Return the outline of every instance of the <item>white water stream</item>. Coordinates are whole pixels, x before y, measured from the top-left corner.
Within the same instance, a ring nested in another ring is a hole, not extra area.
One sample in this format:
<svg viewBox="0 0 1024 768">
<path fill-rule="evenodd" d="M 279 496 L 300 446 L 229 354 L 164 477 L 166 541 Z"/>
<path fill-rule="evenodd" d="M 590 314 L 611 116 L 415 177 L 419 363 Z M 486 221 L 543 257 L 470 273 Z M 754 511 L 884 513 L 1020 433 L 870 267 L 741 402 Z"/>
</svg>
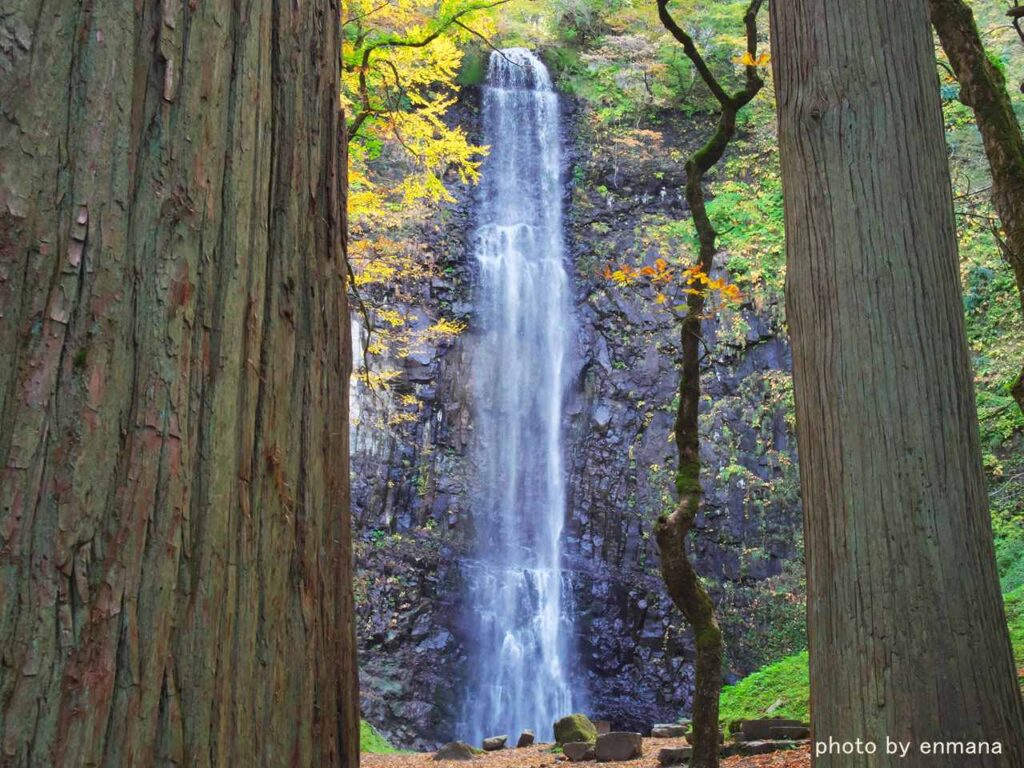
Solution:
<svg viewBox="0 0 1024 768">
<path fill-rule="evenodd" d="M 533 728 L 539 740 L 551 740 L 552 721 L 578 707 L 567 679 L 571 617 L 565 609 L 567 590 L 561 569 L 560 544 L 566 509 L 562 432 L 565 368 L 572 319 L 563 232 L 560 114 L 558 101 L 543 63 L 524 48 L 492 53 L 483 98 L 484 143 L 491 147 L 482 174 L 475 253 L 481 274 L 476 309 L 480 336 L 474 359 L 478 484 L 473 511 L 477 548 L 474 560 L 466 565 L 469 608 L 476 627 L 477 655 L 464 708 L 462 733 L 478 745 L 482 737 L 507 733 L 513 742 L 521 728 Z"/>
</svg>

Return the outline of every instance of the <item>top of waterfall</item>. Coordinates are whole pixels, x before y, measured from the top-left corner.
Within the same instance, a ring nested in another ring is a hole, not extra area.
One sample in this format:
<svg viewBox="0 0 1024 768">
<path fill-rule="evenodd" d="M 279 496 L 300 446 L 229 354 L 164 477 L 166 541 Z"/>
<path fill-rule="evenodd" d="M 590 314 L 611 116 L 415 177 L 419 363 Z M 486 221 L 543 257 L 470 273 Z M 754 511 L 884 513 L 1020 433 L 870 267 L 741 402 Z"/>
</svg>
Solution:
<svg viewBox="0 0 1024 768">
<path fill-rule="evenodd" d="M 487 85 L 494 88 L 523 89 L 547 91 L 552 89 L 550 76 L 543 62 L 530 50 L 523 48 L 507 48 L 499 51 L 493 51 L 490 56 L 487 80 Z"/>
</svg>

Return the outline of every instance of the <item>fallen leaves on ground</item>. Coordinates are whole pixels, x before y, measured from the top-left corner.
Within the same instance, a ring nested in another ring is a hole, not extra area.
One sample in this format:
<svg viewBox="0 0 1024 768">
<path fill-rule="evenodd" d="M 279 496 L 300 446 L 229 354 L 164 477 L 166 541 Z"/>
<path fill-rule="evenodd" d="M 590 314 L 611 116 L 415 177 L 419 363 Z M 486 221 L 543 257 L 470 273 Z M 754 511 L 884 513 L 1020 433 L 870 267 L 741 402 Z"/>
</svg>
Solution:
<svg viewBox="0 0 1024 768">
<path fill-rule="evenodd" d="M 471 761 L 433 761 L 433 753 L 368 754 L 361 757 L 361 765 L 366 768 L 549 768 L 556 765 L 565 768 L 571 765 L 560 753 L 551 753 L 551 745 L 539 745 L 521 749 L 512 748 L 483 754 Z M 735 756 L 721 760 L 721 768 L 810 768 L 810 747 L 803 748 L 753 756 Z M 685 739 L 647 739 L 643 741 L 643 758 L 610 764 L 627 768 L 658 768 L 657 756 L 661 748 L 686 745 Z M 583 763 L 582 766 L 596 766 L 596 763 Z"/>
</svg>

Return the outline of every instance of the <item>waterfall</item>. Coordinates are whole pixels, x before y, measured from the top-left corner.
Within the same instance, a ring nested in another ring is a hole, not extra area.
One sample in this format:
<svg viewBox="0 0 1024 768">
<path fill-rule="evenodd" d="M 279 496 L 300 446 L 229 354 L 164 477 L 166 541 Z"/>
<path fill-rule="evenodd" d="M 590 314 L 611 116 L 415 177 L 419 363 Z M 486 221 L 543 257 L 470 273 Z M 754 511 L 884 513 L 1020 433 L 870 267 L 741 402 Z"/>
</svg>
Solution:
<svg viewBox="0 0 1024 768">
<path fill-rule="evenodd" d="M 551 740 L 553 720 L 581 705 L 566 679 L 572 616 L 564 607 L 570 595 L 560 565 L 560 539 L 567 507 L 561 437 L 566 361 L 572 319 L 563 237 L 559 103 L 543 63 L 525 48 L 492 52 L 483 97 L 484 143 L 490 147 L 480 183 L 475 251 L 479 267 L 474 375 L 477 484 L 473 512 L 477 551 L 465 567 L 470 625 L 475 627 L 476 655 L 463 712 L 462 731 L 477 743 L 484 736 L 507 733 L 513 740 L 522 728 L 533 728 L 539 740 Z"/>
</svg>

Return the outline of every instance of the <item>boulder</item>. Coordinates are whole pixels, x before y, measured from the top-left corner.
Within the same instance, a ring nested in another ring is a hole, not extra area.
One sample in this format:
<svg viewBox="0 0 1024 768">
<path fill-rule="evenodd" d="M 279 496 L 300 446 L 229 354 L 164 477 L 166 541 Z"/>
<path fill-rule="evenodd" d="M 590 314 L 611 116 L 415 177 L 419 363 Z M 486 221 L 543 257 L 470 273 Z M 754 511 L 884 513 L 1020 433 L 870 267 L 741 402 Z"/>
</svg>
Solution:
<svg viewBox="0 0 1024 768">
<path fill-rule="evenodd" d="M 584 742 L 593 743 L 597 738 L 598 734 L 594 725 L 586 715 L 576 713 L 562 718 L 554 723 L 554 733 L 556 743 L 562 745 L 574 742 Z"/>
<path fill-rule="evenodd" d="M 656 724 L 652 727 L 651 738 L 677 738 L 684 737 L 687 732 L 687 726 L 676 724 Z"/>
<path fill-rule="evenodd" d="M 516 746 L 518 748 L 522 748 L 532 746 L 535 740 L 535 735 L 532 730 L 523 730 L 518 739 Z"/>
<path fill-rule="evenodd" d="M 496 751 L 504 749 L 508 738 L 507 734 L 485 738 L 482 743 L 483 751 Z"/>
<path fill-rule="evenodd" d="M 611 732 L 611 723 L 606 720 L 595 720 L 593 722 L 598 734 L 599 735 Z"/>
<path fill-rule="evenodd" d="M 440 761 L 444 760 L 451 761 L 464 761 L 474 759 L 474 751 L 469 745 L 463 742 L 456 741 L 448 743 L 439 748 L 434 756 L 434 760 Z"/>
<path fill-rule="evenodd" d="M 676 747 L 662 748 L 659 752 L 658 756 L 659 764 L 663 766 L 674 766 L 686 764 L 690 759 L 692 755 L 692 747 L 686 746 Z"/>
<path fill-rule="evenodd" d="M 597 737 L 595 748 L 596 759 L 600 762 L 614 762 L 634 759 L 642 756 L 642 736 L 638 733 L 613 731 L 607 734 L 603 734 Z"/>
<path fill-rule="evenodd" d="M 595 760 L 595 755 L 594 744 L 590 742 L 570 742 L 562 745 L 563 753 L 568 760 L 572 762 L 577 762 L 591 760 Z"/>
</svg>

